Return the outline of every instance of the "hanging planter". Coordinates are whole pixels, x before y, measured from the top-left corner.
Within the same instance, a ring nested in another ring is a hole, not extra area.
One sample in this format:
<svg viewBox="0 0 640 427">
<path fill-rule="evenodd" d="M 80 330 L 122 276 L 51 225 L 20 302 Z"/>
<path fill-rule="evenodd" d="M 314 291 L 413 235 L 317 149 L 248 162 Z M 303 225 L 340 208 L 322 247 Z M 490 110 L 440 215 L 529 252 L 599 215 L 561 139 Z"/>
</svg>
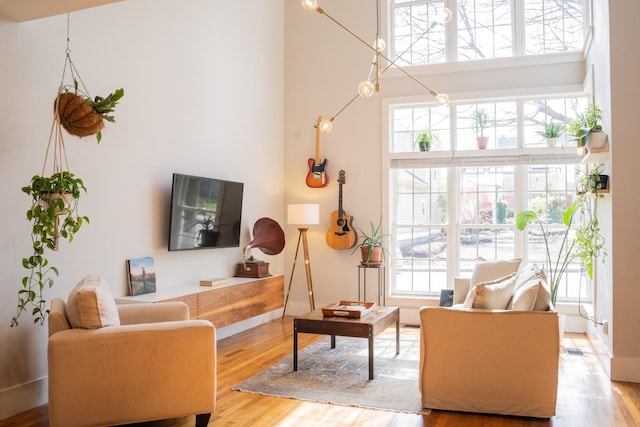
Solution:
<svg viewBox="0 0 640 427">
<path fill-rule="evenodd" d="M 26 218 L 31 224 L 32 255 L 22 258 L 22 265 L 27 271 L 21 282 L 22 286 L 18 292 L 17 312 L 11 321 L 11 327 L 18 326 L 18 319 L 23 312 L 27 311 L 32 314 L 34 322 L 43 325 L 48 312 L 43 292 L 54 285 L 54 277 L 58 276 L 58 269 L 49 263 L 45 253 L 49 250 L 57 251 L 59 247 L 59 240 L 64 239 L 71 242 L 84 223 L 89 223 L 89 217 L 79 215 L 77 210 L 79 198 L 86 188 L 82 180 L 69 171 L 62 128 L 72 135 L 83 137 L 95 134 L 99 143 L 104 120 L 114 122 L 112 113 L 117 102 L 124 94 L 124 89 L 119 89 L 110 94 L 106 98 L 96 97 L 92 100 L 83 94 L 88 92 L 83 84 L 83 92 L 78 89 L 78 81 L 82 82 L 72 62 L 67 48 L 62 80 L 54 104 L 54 115 L 41 174 L 32 177 L 29 185 L 22 187 L 22 191 L 31 197 L 31 205 L 26 212 Z M 74 81 L 72 85 L 64 86 L 64 78 L 68 67 Z M 47 166 L 51 154 L 52 171 L 46 174 Z"/>
<path fill-rule="evenodd" d="M 111 122 L 115 122 L 115 118 L 112 114 L 117 103 L 124 94 L 124 89 L 118 89 L 104 98 L 97 96 L 93 100 L 88 97 L 78 93 L 77 81 L 75 79 L 72 93 L 69 86 L 62 87 L 54 102 L 54 114 L 58 115 L 60 123 L 69 134 L 80 137 L 84 137 L 96 135 L 98 144 L 101 140 L 101 131 L 104 126 L 104 120 Z"/>
</svg>

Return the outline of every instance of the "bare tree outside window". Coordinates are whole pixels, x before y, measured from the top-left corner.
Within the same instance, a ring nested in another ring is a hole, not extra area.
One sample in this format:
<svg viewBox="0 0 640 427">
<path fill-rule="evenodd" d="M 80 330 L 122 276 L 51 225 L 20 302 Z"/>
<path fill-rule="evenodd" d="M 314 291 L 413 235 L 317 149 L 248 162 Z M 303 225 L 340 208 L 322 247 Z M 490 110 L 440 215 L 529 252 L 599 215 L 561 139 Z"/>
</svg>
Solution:
<svg viewBox="0 0 640 427">
<path fill-rule="evenodd" d="M 455 9 L 456 19 L 445 25 L 431 26 L 445 6 L 444 0 L 391 0 L 390 5 L 391 27 L 391 56 L 399 58 L 397 62 L 400 66 L 432 64 L 453 61 L 483 60 L 524 55 L 537 55 L 549 53 L 580 51 L 584 44 L 586 6 L 584 0 L 522 0 L 518 3 L 511 0 L 452 0 L 445 5 Z M 449 36 L 455 40 L 448 41 Z M 447 53 L 447 49 L 455 50 Z"/>
</svg>

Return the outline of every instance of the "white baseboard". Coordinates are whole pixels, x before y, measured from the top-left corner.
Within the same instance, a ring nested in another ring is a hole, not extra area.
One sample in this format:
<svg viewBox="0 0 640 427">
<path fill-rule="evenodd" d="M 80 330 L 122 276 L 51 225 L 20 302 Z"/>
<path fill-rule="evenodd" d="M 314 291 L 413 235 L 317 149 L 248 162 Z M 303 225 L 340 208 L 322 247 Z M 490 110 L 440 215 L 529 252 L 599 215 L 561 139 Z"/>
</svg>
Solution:
<svg viewBox="0 0 640 427">
<path fill-rule="evenodd" d="M 45 404 L 48 402 L 48 377 L 45 377 L 26 383 L 14 386 L 0 391 L 0 420 L 2 420 Z"/>
</svg>

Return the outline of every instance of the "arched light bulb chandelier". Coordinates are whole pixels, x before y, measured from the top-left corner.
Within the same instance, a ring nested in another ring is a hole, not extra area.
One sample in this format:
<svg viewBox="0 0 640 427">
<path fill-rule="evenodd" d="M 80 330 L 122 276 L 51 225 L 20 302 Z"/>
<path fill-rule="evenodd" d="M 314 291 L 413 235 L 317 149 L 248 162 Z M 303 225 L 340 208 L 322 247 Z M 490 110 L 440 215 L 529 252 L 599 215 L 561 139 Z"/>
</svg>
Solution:
<svg viewBox="0 0 640 427">
<path fill-rule="evenodd" d="M 352 98 L 336 113 L 329 119 L 322 120 L 319 125 L 319 130 L 323 133 L 327 133 L 331 131 L 333 122 L 345 109 L 359 97 L 369 98 L 376 91 L 380 91 L 380 76 L 390 68 L 394 66 L 404 74 L 423 88 L 433 97 L 437 105 L 442 106 L 446 106 L 449 102 L 449 98 L 446 94 L 437 92 L 421 82 L 415 77 L 395 62 L 400 58 L 419 40 L 426 35 L 433 28 L 438 25 L 443 25 L 449 22 L 452 17 L 452 13 L 449 9 L 445 8 L 441 11 L 439 19 L 433 22 L 428 29 L 413 41 L 413 43 L 393 60 L 387 57 L 383 52 L 386 47 L 386 43 L 377 33 L 374 41 L 370 44 L 354 33 L 344 25 L 328 14 L 317 4 L 317 0 L 302 0 L 302 7 L 308 11 L 316 11 L 329 19 L 349 34 L 373 51 L 374 55 L 371 65 L 368 79 L 359 83 L 357 94 Z M 386 67 L 380 70 L 380 57 L 389 62 Z"/>
</svg>

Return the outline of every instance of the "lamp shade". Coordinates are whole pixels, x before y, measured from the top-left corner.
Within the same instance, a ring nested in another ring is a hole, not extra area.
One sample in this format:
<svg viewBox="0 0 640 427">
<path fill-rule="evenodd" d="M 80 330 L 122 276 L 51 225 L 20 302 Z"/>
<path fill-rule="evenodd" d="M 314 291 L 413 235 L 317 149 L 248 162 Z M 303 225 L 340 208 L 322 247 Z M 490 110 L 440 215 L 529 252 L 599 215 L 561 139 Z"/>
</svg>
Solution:
<svg viewBox="0 0 640 427">
<path fill-rule="evenodd" d="M 288 204 L 287 214 L 288 224 L 293 225 L 308 225 L 319 224 L 319 204 Z"/>
</svg>

